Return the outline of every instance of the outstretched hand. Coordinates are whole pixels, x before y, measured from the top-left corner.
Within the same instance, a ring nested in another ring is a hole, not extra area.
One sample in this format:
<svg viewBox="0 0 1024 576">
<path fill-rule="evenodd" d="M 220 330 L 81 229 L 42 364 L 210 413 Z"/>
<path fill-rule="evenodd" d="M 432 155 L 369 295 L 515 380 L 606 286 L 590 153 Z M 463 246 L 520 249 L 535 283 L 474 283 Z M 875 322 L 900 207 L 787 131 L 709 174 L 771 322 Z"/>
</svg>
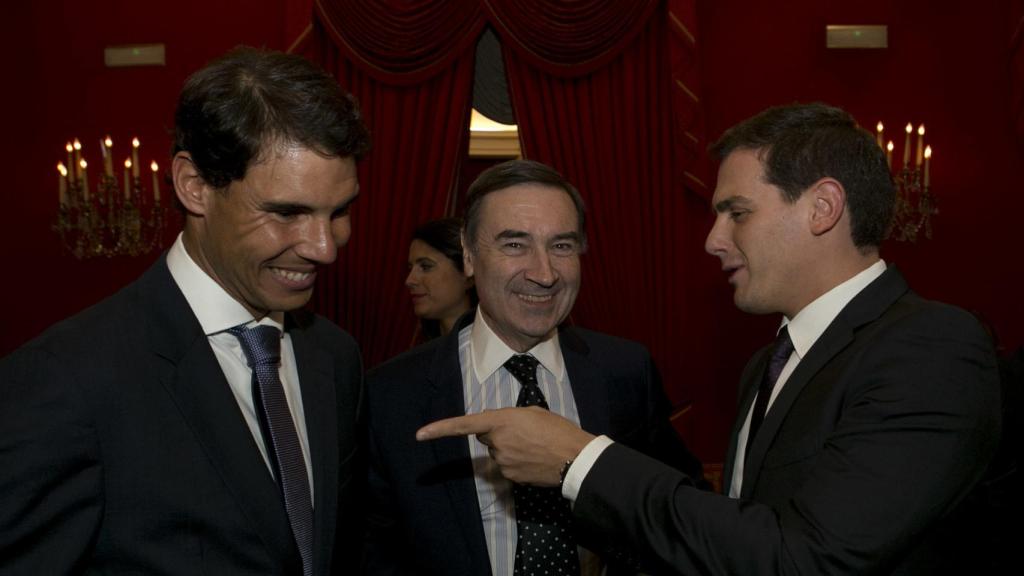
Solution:
<svg viewBox="0 0 1024 576">
<path fill-rule="evenodd" d="M 574 459 L 579 453 L 594 437 L 563 417 L 538 407 L 523 408 L 507 408 L 435 421 L 419 429 L 416 434 L 417 440 L 422 441 L 446 437 L 474 435 L 488 447 L 492 457 L 498 465 L 503 476 L 512 482 L 545 486 L 555 486 L 559 484 L 559 474 L 566 461 Z"/>
</svg>

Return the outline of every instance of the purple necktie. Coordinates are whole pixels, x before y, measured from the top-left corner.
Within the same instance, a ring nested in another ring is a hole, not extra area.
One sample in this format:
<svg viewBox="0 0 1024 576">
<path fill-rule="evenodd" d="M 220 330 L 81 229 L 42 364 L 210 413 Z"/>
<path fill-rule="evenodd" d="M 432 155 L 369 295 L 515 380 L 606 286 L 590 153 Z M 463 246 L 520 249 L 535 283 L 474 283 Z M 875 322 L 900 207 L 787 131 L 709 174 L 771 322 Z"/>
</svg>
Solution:
<svg viewBox="0 0 1024 576">
<path fill-rule="evenodd" d="M 578 575 L 580 571 L 577 547 L 570 532 L 570 503 L 561 496 L 561 489 L 513 484 L 513 493 L 518 535 L 513 576 L 554 575 Z M 522 385 L 517 401 L 517 407 L 538 406 L 548 410 L 548 405 L 539 387 L 536 373 L 539 362 L 532 356 L 525 354 L 516 354 L 503 365 Z"/>
<path fill-rule="evenodd" d="M 745 458 L 749 455 L 753 441 L 764 419 L 772 391 L 783 369 L 794 349 L 792 341 L 788 333 L 788 327 L 782 327 L 773 345 L 772 355 L 759 387 L 748 431 Z"/>
<path fill-rule="evenodd" d="M 269 461 L 280 489 L 293 534 L 301 556 L 304 576 L 312 576 L 313 511 L 307 471 L 300 443 L 279 375 L 281 331 L 271 326 L 258 325 L 249 329 L 237 327 L 228 330 L 239 339 L 253 374 L 252 381 L 252 391 L 255 408 Z"/>
</svg>

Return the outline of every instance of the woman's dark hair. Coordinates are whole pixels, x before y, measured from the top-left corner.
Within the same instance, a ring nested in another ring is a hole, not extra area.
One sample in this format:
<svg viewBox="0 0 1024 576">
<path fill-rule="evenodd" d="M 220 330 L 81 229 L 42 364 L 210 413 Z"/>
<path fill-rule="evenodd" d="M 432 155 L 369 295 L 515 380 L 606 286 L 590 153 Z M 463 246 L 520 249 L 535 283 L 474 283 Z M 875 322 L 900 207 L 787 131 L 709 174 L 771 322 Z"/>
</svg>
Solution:
<svg viewBox="0 0 1024 576">
<path fill-rule="evenodd" d="M 354 99 L 343 90 L 335 79 L 314 64 L 300 56 L 240 46 L 212 62 L 188 78 L 180 95 L 175 117 L 175 139 L 172 155 L 187 150 L 198 172 L 206 183 L 216 188 L 225 188 L 231 181 L 243 179 L 250 164 L 260 161 L 273 146 L 296 144 L 328 157 L 352 157 L 358 159 L 369 150 L 369 136 Z"/>
<path fill-rule="evenodd" d="M 461 218 L 451 217 L 429 221 L 416 228 L 413 233 L 412 240 L 419 240 L 441 253 L 451 262 L 460 273 L 464 273 L 463 249 L 461 241 L 461 234 L 463 223 Z M 435 338 L 441 335 L 440 321 L 435 319 L 420 319 L 419 333 L 422 341 Z M 475 287 L 471 287 L 467 290 L 470 300 L 471 310 L 475 309 L 478 299 Z"/>
</svg>

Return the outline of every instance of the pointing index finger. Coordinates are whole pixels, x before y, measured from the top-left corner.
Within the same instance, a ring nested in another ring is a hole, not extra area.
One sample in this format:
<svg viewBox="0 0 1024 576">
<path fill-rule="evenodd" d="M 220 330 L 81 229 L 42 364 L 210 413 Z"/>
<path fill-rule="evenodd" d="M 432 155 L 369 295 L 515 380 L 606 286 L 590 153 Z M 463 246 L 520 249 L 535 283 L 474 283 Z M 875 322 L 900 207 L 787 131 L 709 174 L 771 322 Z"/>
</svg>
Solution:
<svg viewBox="0 0 1024 576">
<path fill-rule="evenodd" d="M 439 420 L 426 425 L 419 429 L 416 434 L 416 440 L 422 441 L 454 436 L 466 436 L 474 434 L 484 434 L 489 432 L 494 428 L 493 413 L 480 413 Z"/>
</svg>

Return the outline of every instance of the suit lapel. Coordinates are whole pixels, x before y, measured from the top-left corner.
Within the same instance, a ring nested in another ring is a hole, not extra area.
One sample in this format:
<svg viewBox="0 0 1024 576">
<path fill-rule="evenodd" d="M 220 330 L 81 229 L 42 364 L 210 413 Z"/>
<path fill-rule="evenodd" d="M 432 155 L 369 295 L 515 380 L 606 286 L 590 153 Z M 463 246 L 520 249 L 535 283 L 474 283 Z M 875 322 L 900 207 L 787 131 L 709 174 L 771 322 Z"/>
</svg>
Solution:
<svg viewBox="0 0 1024 576">
<path fill-rule="evenodd" d="M 485 536 L 483 532 L 472 463 L 466 438 L 459 437 L 436 440 L 431 442 L 437 468 L 446 479 L 444 483 L 450 500 L 454 522 L 464 537 L 472 566 L 480 573 L 489 573 L 490 565 Z M 474 316 L 466 315 L 450 332 L 436 351 L 428 378 L 429 394 L 423 423 L 465 414 L 465 405 L 461 365 L 459 359 L 459 331 L 471 321 Z"/>
<path fill-rule="evenodd" d="M 728 495 L 732 484 L 732 479 L 735 472 L 735 463 L 739 434 L 755 399 L 759 380 L 766 368 L 768 357 L 769 347 L 765 347 L 758 351 L 746 368 L 741 378 L 740 392 L 741 396 L 736 417 L 730 434 L 730 439 L 723 472 L 723 493 Z"/>
<path fill-rule="evenodd" d="M 594 435 L 608 434 L 610 430 L 609 386 L 603 370 L 589 359 L 590 348 L 576 331 L 570 327 L 565 327 L 559 331 L 559 342 L 580 421 L 580 427 Z"/>
<path fill-rule="evenodd" d="M 331 357 L 311 339 L 302 326 L 297 323 L 294 316 L 289 315 L 289 333 L 295 355 L 301 390 L 313 477 L 314 493 L 314 573 L 326 575 L 329 559 L 323 553 L 333 549 L 336 522 L 339 448 L 336 389 L 334 383 L 334 367 Z"/>
<path fill-rule="evenodd" d="M 909 289 L 898 269 L 892 265 L 878 278 L 866 287 L 847 304 L 800 361 L 768 411 L 745 463 L 741 497 L 750 496 L 757 481 L 764 458 L 786 416 L 802 390 L 824 366 L 854 340 L 856 329 L 875 320 Z"/>
<path fill-rule="evenodd" d="M 171 396 L 205 452 L 210 463 L 219 473 L 243 514 L 263 540 L 274 558 L 298 558 L 298 553 L 277 487 L 270 474 L 219 365 L 198 322 L 167 269 L 164 256 L 140 280 L 142 310 L 148 311 L 146 332 L 156 359 L 154 365 L 161 383 Z"/>
</svg>

